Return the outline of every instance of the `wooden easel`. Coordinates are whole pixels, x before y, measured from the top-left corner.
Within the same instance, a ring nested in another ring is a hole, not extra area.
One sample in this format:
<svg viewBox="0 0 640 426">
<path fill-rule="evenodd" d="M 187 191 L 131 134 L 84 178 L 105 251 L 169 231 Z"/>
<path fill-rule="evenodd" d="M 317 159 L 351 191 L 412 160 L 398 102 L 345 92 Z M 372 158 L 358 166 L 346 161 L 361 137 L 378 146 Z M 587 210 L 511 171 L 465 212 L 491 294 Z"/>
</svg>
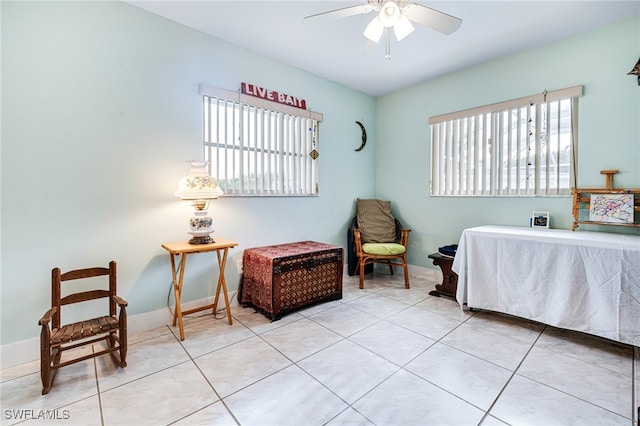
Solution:
<svg viewBox="0 0 640 426">
<path fill-rule="evenodd" d="M 613 188 L 613 175 L 619 173 L 619 170 L 601 170 L 600 173 L 606 175 L 605 180 L 605 189 L 612 190 Z"/>
<path fill-rule="evenodd" d="M 605 188 L 582 188 L 584 189 L 573 188 L 573 206 L 572 210 L 573 216 L 573 221 L 572 230 L 575 230 L 581 224 L 591 224 L 598 225 L 634 227 L 640 229 L 640 223 L 637 217 L 640 211 L 640 188 L 634 188 L 626 189 L 613 187 L 613 176 L 619 172 L 619 170 L 601 170 L 599 173 L 605 175 Z M 634 203 L 634 223 L 628 223 L 598 222 L 597 221 L 581 220 L 579 218 L 580 211 L 590 209 L 591 195 L 594 194 L 633 194 Z"/>
</svg>

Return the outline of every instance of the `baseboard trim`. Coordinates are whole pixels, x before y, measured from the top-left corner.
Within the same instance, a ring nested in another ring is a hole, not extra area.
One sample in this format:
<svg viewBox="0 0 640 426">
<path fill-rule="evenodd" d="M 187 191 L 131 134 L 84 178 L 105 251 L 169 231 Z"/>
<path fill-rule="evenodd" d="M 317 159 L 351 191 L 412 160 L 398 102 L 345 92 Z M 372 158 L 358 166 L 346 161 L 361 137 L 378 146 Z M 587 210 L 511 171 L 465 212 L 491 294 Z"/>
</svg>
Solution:
<svg viewBox="0 0 640 426">
<path fill-rule="evenodd" d="M 0 346 L 0 369 L 11 367 L 25 363 L 34 361 L 39 359 L 39 336 L 29 339 Z M 130 334 L 144 331 L 166 325 L 171 324 L 172 320 L 172 312 L 166 307 L 156 310 L 128 316 L 128 330 Z M 442 278 L 441 272 L 434 269 L 419 266 L 409 265 L 409 274 L 424 277 L 440 282 Z M 190 309 L 213 303 L 214 296 L 202 299 L 185 303 L 182 306 L 184 310 Z M 229 291 L 230 306 L 237 306 L 238 304 L 236 295 L 237 291 Z M 345 263 L 344 267 L 345 275 L 347 272 L 347 266 Z M 219 302 L 219 306 L 224 304 Z"/>
<path fill-rule="evenodd" d="M 408 265 L 409 274 L 426 278 L 432 280 L 437 281 L 438 283 L 442 281 L 442 274 L 440 270 L 419 266 L 412 265 Z M 348 266 L 349 265 L 345 264 L 343 269 L 346 276 L 348 273 Z M 383 268 L 387 268 L 386 265 L 377 264 L 373 266 Z"/>
<path fill-rule="evenodd" d="M 39 337 L 29 339 L 0 346 L 0 369 L 11 367 L 38 360 L 40 351 Z M 127 321 L 128 334 L 131 334 L 171 324 L 173 319 L 172 314 L 174 307 L 172 304 L 171 310 L 167 307 L 156 310 L 128 316 Z M 214 303 L 214 296 L 182 304 L 183 310 L 186 310 Z M 231 307 L 238 305 L 236 295 L 236 291 L 232 291 L 228 293 Z M 224 306 L 224 300 L 218 302 L 219 308 Z"/>
</svg>

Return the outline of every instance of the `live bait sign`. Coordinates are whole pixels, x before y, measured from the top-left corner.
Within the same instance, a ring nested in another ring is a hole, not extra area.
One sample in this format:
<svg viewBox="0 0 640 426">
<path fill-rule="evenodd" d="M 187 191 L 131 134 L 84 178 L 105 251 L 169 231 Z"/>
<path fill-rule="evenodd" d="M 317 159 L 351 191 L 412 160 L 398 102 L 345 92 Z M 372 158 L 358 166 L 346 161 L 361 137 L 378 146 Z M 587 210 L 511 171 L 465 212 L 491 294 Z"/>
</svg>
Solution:
<svg viewBox="0 0 640 426">
<path fill-rule="evenodd" d="M 257 86 L 245 82 L 241 83 L 241 93 L 248 95 L 291 106 L 303 109 L 306 109 L 306 102 L 305 100 L 282 93 Z"/>
</svg>

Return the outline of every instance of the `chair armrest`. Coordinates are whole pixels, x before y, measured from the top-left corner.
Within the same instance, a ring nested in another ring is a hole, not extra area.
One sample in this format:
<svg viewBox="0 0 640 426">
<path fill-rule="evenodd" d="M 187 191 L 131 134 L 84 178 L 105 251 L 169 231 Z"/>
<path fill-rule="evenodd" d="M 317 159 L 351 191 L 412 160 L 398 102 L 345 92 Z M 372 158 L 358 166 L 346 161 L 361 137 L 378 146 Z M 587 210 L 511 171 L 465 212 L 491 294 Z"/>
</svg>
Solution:
<svg viewBox="0 0 640 426">
<path fill-rule="evenodd" d="M 362 254 L 362 246 L 361 237 L 359 229 L 355 228 L 353 231 L 354 235 L 354 244 L 356 252 L 359 258 Z"/>
<path fill-rule="evenodd" d="M 346 255 L 348 270 L 348 274 L 353 277 L 358 260 L 357 255 L 354 236 L 354 231 L 357 227 L 357 219 L 358 218 L 354 217 L 351 222 L 350 226 L 347 230 L 347 246 Z"/>
<path fill-rule="evenodd" d="M 402 229 L 401 232 L 400 244 L 406 247 L 408 246 L 409 234 L 412 231 L 409 229 Z"/>
<path fill-rule="evenodd" d="M 39 321 L 38 324 L 44 326 L 48 325 L 51 321 L 52 317 L 57 311 L 57 307 L 53 307 L 46 311 L 46 312 L 43 316 Z"/>
<path fill-rule="evenodd" d="M 358 229 L 357 224 L 357 219 L 358 218 L 354 217 L 351 222 L 350 226 L 347 230 L 348 237 L 348 241 L 349 239 L 353 245 L 354 250 L 355 252 L 355 245 L 354 230 Z"/>
<path fill-rule="evenodd" d="M 121 308 L 127 307 L 128 305 L 128 303 L 122 298 L 114 294 L 113 299 Z"/>
</svg>

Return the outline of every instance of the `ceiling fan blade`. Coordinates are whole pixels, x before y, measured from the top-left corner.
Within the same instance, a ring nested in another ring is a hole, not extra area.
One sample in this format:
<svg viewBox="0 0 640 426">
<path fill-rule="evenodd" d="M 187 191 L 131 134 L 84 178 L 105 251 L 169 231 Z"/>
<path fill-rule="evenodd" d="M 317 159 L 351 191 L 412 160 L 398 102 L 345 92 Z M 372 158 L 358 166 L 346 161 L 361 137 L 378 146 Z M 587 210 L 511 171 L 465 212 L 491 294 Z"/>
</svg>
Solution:
<svg viewBox="0 0 640 426">
<path fill-rule="evenodd" d="M 415 22 L 445 34 L 450 34 L 456 31 L 462 23 L 461 19 L 422 5 L 414 3 L 409 3 L 404 7 L 404 11 L 409 19 Z"/>
<path fill-rule="evenodd" d="M 364 14 L 369 12 L 374 9 L 371 5 L 367 4 L 363 5 L 360 5 L 343 8 L 325 12 L 320 13 L 313 15 L 307 16 L 303 19 L 305 22 L 313 20 L 339 19 L 359 14 Z"/>
</svg>

